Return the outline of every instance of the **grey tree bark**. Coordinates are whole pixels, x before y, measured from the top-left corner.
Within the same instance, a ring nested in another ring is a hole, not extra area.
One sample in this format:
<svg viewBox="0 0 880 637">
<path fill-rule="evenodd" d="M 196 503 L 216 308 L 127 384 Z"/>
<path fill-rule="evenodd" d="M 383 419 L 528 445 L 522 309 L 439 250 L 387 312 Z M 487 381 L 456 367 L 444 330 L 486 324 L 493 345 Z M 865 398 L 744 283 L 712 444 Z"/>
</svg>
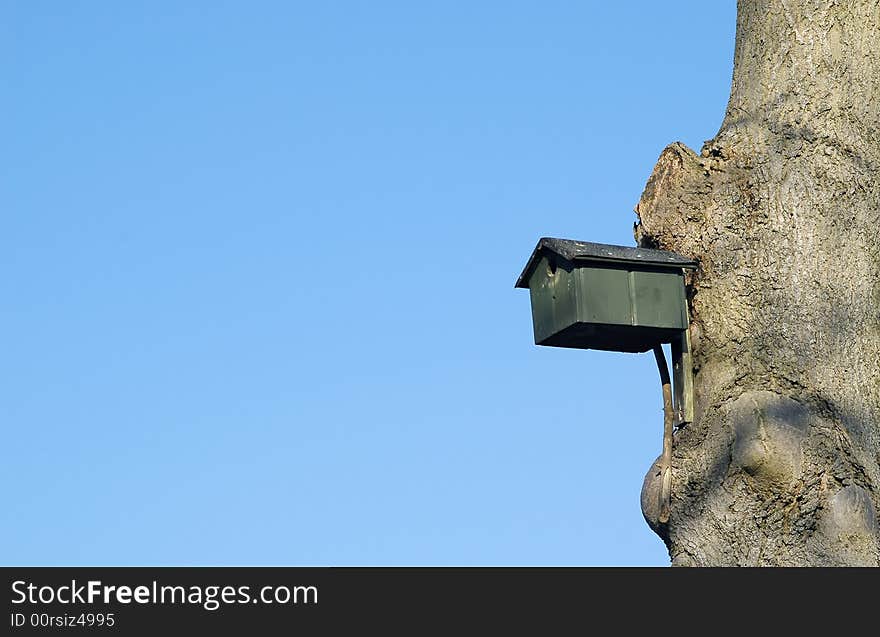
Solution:
<svg viewBox="0 0 880 637">
<path fill-rule="evenodd" d="M 739 0 L 732 89 L 723 125 L 698 155 L 680 142 L 664 149 L 637 206 L 636 239 L 640 245 L 673 250 L 698 259 L 701 267 L 688 281 L 695 377 L 696 421 L 675 433 L 671 517 L 665 526 L 657 522 L 657 464 L 647 474 L 641 496 L 644 516 L 667 545 L 673 565 L 880 565 L 880 541 L 877 513 L 880 508 L 880 3 L 875 0 Z"/>
</svg>

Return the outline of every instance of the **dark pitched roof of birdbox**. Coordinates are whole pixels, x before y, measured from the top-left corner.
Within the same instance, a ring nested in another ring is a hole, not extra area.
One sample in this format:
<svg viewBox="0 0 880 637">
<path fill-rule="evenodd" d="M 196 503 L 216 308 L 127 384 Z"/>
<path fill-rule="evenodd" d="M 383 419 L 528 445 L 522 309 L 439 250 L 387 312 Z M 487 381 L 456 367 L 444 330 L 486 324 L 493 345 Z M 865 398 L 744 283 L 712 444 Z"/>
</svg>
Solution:
<svg viewBox="0 0 880 637">
<path fill-rule="evenodd" d="M 526 278 L 532 268 L 544 253 L 549 252 L 554 253 L 571 262 L 587 261 L 592 262 L 605 262 L 625 264 L 640 264 L 656 267 L 696 269 L 697 262 L 676 253 L 663 250 L 631 247 L 546 237 L 541 238 L 516 282 L 515 287 L 527 288 Z"/>
</svg>

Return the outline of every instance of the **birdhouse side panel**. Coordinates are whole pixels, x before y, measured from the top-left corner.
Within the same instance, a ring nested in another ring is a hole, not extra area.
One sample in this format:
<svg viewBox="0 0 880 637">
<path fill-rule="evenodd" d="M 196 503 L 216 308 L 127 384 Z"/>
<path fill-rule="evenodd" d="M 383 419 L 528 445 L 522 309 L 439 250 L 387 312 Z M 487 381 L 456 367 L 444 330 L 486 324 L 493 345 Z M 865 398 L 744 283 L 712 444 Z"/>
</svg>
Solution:
<svg viewBox="0 0 880 637">
<path fill-rule="evenodd" d="M 580 267 L 575 271 L 577 275 L 578 320 L 583 323 L 592 324 L 629 326 L 633 324 L 632 304 L 629 279 L 629 274 L 625 268 Z"/>
<path fill-rule="evenodd" d="M 634 271 L 632 276 L 633 296 L 633 325 L 637 326 L 684 330 L 687 326 L 685 290 L 682 275 L 678 272 Z"/>
</svg>

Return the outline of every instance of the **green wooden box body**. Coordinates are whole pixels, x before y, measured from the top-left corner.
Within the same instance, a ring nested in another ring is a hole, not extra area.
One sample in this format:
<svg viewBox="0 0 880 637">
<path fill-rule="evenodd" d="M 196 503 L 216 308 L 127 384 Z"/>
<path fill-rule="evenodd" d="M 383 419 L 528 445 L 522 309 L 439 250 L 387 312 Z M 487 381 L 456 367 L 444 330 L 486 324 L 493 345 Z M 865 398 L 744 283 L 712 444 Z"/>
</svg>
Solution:
<svg viewBox="0 0 880 637">
<path fill-rule="evenodd" d="M 670 342 L 687 327 L 685 287 L 681 268 L 666 268 L 652 265 L 591 262 L 572 262 L 545 253 L 537 262 L 526 282 L 530 291 L 535 343 L 540 345 L 628 352 L 643 352 L 651 350 L 657 344 Z"/>
</svg>

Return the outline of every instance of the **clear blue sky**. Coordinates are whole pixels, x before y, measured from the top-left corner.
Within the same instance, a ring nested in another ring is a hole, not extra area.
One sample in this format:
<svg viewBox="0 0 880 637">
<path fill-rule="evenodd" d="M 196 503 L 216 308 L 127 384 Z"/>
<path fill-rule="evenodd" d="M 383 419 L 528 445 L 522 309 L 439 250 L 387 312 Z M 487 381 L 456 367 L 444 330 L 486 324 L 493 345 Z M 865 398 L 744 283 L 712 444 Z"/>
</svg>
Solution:
<svg viewBox="0 0 880 637">
<path fill-rule="evenodd" d="M 633 208 L 663 146 L 677 139 L 697 148 L 718 130 L 730 86 L 736 2 L 445 2 L 3 2 L 0 22 L 3 134 L 2 170 L 0 416 L 4 433 L 0 466 L 0 563 L 11 564 L 505 565 L 665 565 L 666 550 L 643 522 L 638 503 L 642 476 L 661 448 L 662 404 L 652 356 L 540 348 L 533 345 L 528 294 L 512 285 L 538 237 L 546 235 L 632 245 Z"/>
</svg>

